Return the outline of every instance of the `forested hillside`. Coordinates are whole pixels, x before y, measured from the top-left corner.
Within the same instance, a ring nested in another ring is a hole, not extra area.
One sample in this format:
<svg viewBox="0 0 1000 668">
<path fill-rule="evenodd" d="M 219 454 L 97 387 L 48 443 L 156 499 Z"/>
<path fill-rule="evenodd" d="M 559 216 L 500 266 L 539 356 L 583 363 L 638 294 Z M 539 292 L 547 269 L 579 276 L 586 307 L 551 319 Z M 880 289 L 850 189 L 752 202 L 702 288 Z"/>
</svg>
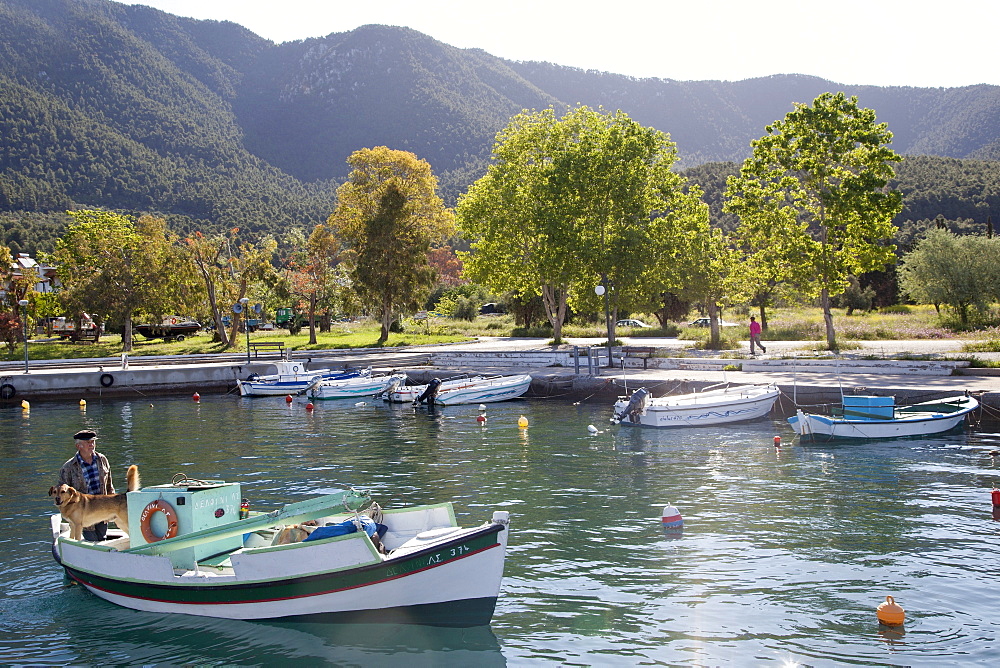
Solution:
<svg viewBox="0 0 1000 668">
<path fill-rule="evenodd" d="M 750 141 L 798 102 L 808 102 L 821 92 L 839 90 L 858 95 L 861 105 L 874 108 L 895 134 L 894 149 L 903 154 L 941 156 L 908 159 L 899 170 L 907 207 L 898 222 L 937 218 L 987 220 L 995 206 L 997 164 L 982 160 L 1000 159 L 1000 86 L 978 86 L 956 89 L 848 87 L 812 77 L 786 75 L 736 82 L 641 79 L 539 63 L 513 63 L 474 49 L 458 49 L 406 28 L 367 26 L 345 33 L 276 45 L 233 23 L 185 19 L 146 7 L 99 0 L 0 0 L 0 216 L 4 242 L 17 251 L 47 250 L 65 222 L 61 211 L 78 206 L 163 214 L 178 232 L 240 228 L 248 234 L 280 233 L 293 226 L 307 229 L 332 212 L 336 185 L 347 175 L 347 157 L 357 149 L 381 145 L 407 150 L 430 162 L 449 204 L 486 170 L 495 133 L 520 109 L 581 104 L 623 110 L 639 122 L 669 133 L 678 144 L 681 161 L 704 186 L 713 208 L 720 209 L 725 172 L 748 155 Z"/>
</svg>

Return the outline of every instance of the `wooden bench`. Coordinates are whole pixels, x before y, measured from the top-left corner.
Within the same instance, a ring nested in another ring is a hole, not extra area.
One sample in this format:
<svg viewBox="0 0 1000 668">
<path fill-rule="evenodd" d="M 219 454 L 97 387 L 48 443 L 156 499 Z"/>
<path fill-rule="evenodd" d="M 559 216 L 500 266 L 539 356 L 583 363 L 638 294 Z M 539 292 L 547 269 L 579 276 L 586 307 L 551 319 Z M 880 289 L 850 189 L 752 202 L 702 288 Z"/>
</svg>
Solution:
<svg viewBox="0 0 1000 668">
<path fill-rule="evenodd" d="M 254 355 L 254 357 L 258 357 L 261 352 L 277 352 L 284 359 L 286 352 L 284 341 L 260 341 L 258 342 L 250 342 L 249 346 L 250 350 Z"/>
<path fill-rule="evenodd" d="M 643 358 L 643 368 L 648 369 L 648 360 L 655 355 L 657 348 L 653 346 L 622 346 L 622 358 L 626 357 Z"/>
</svg>

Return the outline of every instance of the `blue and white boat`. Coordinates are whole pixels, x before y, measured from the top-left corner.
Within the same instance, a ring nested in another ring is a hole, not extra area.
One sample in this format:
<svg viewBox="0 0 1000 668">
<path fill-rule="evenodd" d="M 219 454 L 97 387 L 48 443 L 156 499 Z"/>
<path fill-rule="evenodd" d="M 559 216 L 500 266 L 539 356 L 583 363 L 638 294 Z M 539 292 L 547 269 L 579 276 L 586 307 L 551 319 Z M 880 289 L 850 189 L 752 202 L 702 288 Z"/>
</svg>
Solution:
<svg viewBox="0 0 1000 668">
<path fill-rule="evenodd" d="M 863 396 L 843 396 L 841 409 L 829 416 L 807 413 L 799 409 L 787 420 L 795 432 L 804 440 L 865 439 L 879 439 L 922 436 L 947 432 L 960 426 L 967 416 L 979 407 L 979 402 L 973 396 L 963 395 L 903 406 L 895 406 L 894 397 Z"/>
<path fill-rule="evenodd" d="M 309 399 L 320 400 L 365 397 L 372 397 L 387 391 L 407 380 L 406 375 L 399 373 L 370 375 L 370 369 L 359 377 L 321 380 L 313 385 L 308 393 Z"/>
<path fill-rule="evenodd" d="M 332 370 L 328 368 L 313 370 L 306 370 L 304 362 L 281 360 L 273 363 L 277 368 L 277 373 L 264 375 L 252 374 L 245 380 L 237 380 L 238 385 L 241 396 L 273 396 L 296 395 L 301 394 L 317 383 L 326 380 L 352 378 L 360 377 L 367 374 L 368 370 L 362 371 Z"/>
</svg>

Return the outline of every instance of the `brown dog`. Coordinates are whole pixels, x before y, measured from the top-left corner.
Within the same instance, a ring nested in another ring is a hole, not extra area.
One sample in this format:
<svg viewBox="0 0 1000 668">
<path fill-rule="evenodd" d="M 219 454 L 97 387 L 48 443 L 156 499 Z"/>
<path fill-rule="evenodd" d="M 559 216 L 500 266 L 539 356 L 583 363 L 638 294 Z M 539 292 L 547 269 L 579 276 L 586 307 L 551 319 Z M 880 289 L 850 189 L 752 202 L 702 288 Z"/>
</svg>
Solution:
<svg viewBox="0 0 1000 668">
<path fill-rule="evenodd" d="M 82 493 L 65 483 L 50 488 L 48 495 L 54 497 L 55 504 L 63 518 L 70 524 L 70 537 L 81 541 L 83 528 L 102 522 L 114 519 L 119 527 L 128 532 L 128 510 L 127 497 L 125 493 L 110 495 L 94 495 Z M 137 465 L 131 465 L 127 472 L 127 491 L 139 490 L 140 480 Z"/>
</svg>

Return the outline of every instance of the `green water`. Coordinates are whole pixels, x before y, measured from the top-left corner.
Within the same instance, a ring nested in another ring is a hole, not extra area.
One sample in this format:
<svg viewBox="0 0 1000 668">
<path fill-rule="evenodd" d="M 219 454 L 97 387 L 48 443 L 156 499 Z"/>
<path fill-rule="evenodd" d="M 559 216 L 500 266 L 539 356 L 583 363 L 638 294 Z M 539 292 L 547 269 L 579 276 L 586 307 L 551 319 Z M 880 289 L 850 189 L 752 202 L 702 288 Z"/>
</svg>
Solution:
<svg viewBox="0 0 1000 668">
<path fill-rule="evenodd" d="M 440 666 L 557 665 L 928 665 L 987 664 L 996 658 L 999 604 L 997 547 L 1000 524 L 991 515 L 990 488 L 998 476 L 998 435 L 981 431 L 930 439 L 834 445 L 799 445 L 782 421 L 674 431 L 609 426 L 607 402 L 578 405 L 557 398 L 490 405 L 486 426 L 478 425 L 474 406 L 428 409 L 378 403 L 320 402 L 311 413 L 302 398 L 287 406 L 283 398 L 244 399 L 216 394 L 196 403 L 187 397 L 92 403 L 83 410 L 73 402 L 0 409 L 0 539 L 3 551 L 0 664 L 279 664 L 300 659 L 311 664 Z M 512 533 L 501 595 L 491 627 L 461 630 L 392 626 L 327 626 L 242 622 L 141 613 L 113 606 L 66 582 L 51 556 L 47 517 L 53 508 L 46 494 L 61 463 L 73 453 L 72 433 L 86 425 L 100 432 L 99 449 L 111 459 L 120 489 L 127 464 L 138 464 L 145 484 L 167 483 L 175 473 L 240 482 L 255 511 L 346 486 L 367 487 L 383 506 L 454 501 L 460 524 L 479 524 L 499 508 L 511 511 Z M 874 610 L 888 593 L 907 610 L 907 622 L 900 631 L 878 626 Z M 664 535 L 659 514 L 668 501 L 680 510 L 686 523 L 680 539 Z M 527 430 L 516 426 L 521 414 L 530 421 Z M 605 431 L 592 436 L 588 423 Z M 776 451 L 773 436 L 785 441 Z"/>
</svg>

